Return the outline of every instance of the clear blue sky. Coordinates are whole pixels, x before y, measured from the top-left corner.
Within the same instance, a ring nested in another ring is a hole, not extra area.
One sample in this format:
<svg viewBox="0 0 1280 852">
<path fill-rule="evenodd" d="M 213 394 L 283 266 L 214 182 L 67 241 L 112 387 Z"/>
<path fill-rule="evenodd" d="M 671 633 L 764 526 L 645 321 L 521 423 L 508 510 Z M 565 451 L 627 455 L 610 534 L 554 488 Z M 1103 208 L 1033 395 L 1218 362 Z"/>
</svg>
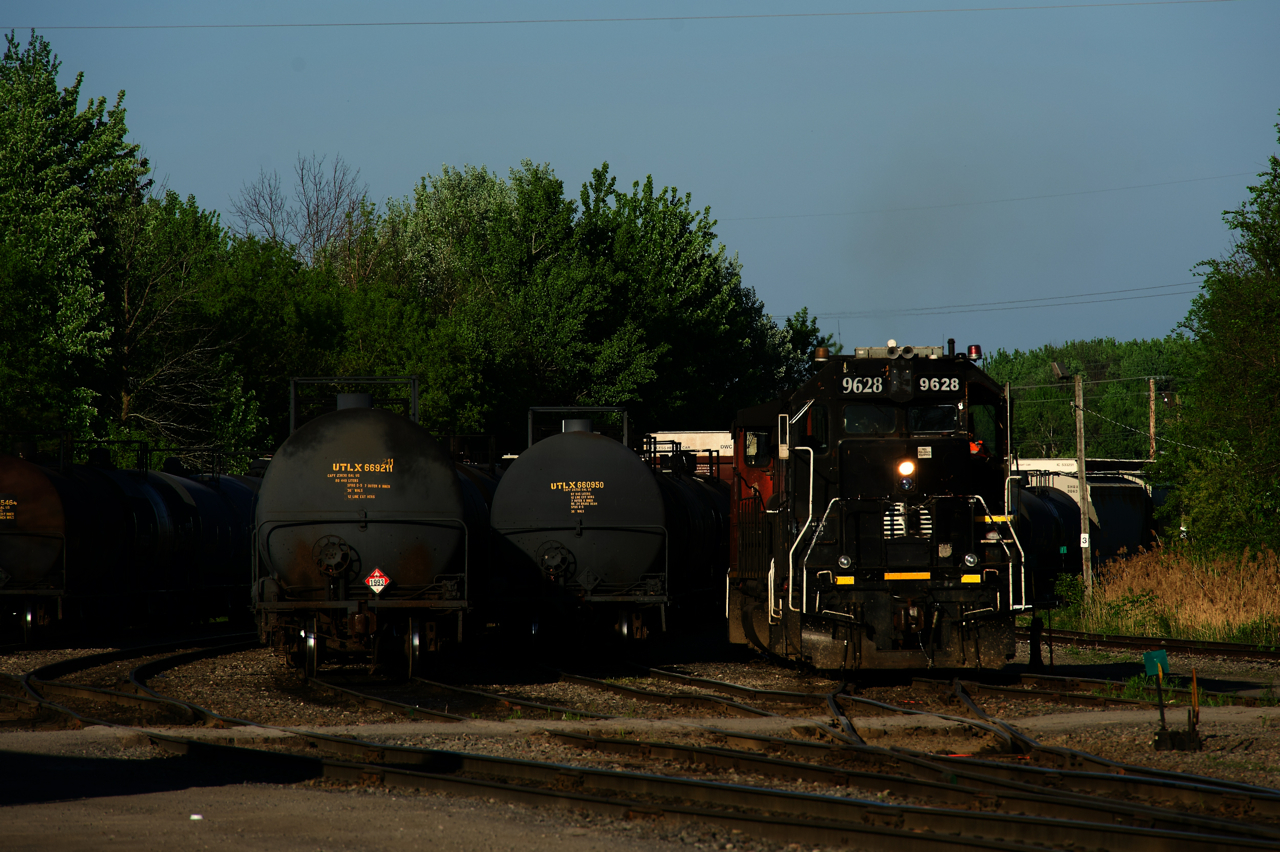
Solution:
<svg viewBox="0 0 1280 852">
<path fill-rule="evenodd" d="M 1012 301 L 1194 283 L 1190 267 L 1230 248 L 1221 212 L 1238 205 L 1276 147 L 1280 96 L 1280 1 L 1266 0 L 1025 8 L 1052 4 L 1033 0 L 972 12 L 949 0 L 826 0 L 822 2 L 430 2 L 122 3 L 8 1 L 0 11 L 0 26 L 44 34 L 63 61 L 64 85 L 85 71 L 84 95 L 110 95 L 125 88 L 131 138 L 143 144 L 160 180 L 226 215 L 231 197 L 262 169 L 289 172 L 298 152 L 341 156 L 360 171 L 373 199 L 407 195 L 422 175 L 471 162 L 504 173 L 523 158 L 550 163 L 571 193 L 605 160 L 624 186 L 649 174 L 711 207 L 722 241 L 744 264 L 744 278 L 776 316 L 807 306 L 847 345 L 959 342 L 1020 349 L 1085 337 L 1162 337 L 1185 315 L 1194 286 L 1173 287 L 1160 298 L 1081 303 L 1166 292 L 1151 290 L 1078 297 L 1063 307 L 1009 310 Z M 56 29 L 77 26 L 306 24 L 780 14 L 805 12 L 867 14 L 696 20 L 542 22 L 451 25 L 146 29 Z"/>
</svg>

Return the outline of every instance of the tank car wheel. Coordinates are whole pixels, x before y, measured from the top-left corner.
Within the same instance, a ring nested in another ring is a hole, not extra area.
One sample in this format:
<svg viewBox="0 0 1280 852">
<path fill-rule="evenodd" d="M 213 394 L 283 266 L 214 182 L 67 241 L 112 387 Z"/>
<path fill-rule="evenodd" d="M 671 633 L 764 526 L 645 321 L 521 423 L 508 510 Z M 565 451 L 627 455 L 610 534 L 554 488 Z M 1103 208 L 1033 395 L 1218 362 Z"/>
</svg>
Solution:
<svg viewBox="0 0 1280 852">
<path fill-rule="evenodd" d="M 23 644 L 29 646 L 35 641 L 37 633 L 36 614 L 34 604 L 26 603 L 24 610 L 22 620 Z"/>
<path fill-rule="evenodd" d="M 417 619 L 411 619 L 405 640 L 408 675 L 409 678 L 420 676 L 424 673 L 423 654 L 423 623 Z"/>
<path fill-rule="evenodd" d="M 302 639 L 303 647 L 303 662 L 304 676 L 309 678 L 317 676 L 320 659 L 320 645 L 322 641 L 318 635 L 318 619 L 313 619 Z"/>
</svg>

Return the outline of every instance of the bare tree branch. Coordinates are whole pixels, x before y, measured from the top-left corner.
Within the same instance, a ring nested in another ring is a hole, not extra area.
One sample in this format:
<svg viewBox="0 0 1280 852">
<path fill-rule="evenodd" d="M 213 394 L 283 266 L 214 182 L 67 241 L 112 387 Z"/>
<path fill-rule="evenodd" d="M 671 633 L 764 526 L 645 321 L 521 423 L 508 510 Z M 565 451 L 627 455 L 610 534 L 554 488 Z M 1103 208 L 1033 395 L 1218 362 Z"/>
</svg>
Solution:
<svg viewBox="0 0 1280 852">
<path fill-rule="evenodd" d="M 348 232 L 361 218 L 361 205 L 367 194 L 367 185 L 360 182 L 358 169 L 353 169 L 339 154 L 326 166 L 326 157 L 312 153 L 309 157 L 299 153 L 294 168 L 295 183 L 291 199 L 286 193 L 278 173 L 261 171 L 256 181 L 243 185 L 240 195 L 232 200 L 232 211 L 236 219 L 233 230 L 240 237 L 255 236 L 277 244 L 290 246 L 300 261 L 310 266 L 317 264 L 326 247 L 336 239 L 349 238 Z"/>
<path fill-rule="evenodd" d="M 297 229 L 297 213 L 290 205 L 284 193 L 279 175 L 275 170 L 269 174 L 261 169 L 259 175 L 253 183 L 244 185 L 239 196 L 232 199 L 232 211 L 237 220 L 232 226 L 233 232 L 243 238 L 254 236 L 279 244 L 289 244 L 294 242 Z"/>
</svg>

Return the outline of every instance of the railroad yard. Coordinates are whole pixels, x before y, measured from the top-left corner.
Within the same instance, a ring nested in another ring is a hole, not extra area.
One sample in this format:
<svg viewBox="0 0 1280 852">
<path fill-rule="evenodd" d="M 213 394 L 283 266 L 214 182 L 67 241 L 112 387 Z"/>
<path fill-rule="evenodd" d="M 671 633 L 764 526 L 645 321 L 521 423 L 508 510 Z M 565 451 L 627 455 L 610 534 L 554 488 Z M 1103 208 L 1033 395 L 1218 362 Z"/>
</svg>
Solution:
<svg viewBox="0 0 1280 852">
<path fill-rule="evenodd" d="M 310 681 L 247 636 L 226 637 L 111 653 L 100 648 L 16 651 L 0 658 L 0 750 L 6 755 L 0 821 L 8 849 L 183 845 L 270 850 L 443 848 L 992 849 L 1280 849 L 1280 710 L 1270 698 L 1277 660 L 1169 652 L 1174 687 L 1198 673 L 1201 751 L 1156 751 L 1159 708 L 1134 677 L 1143 669 L 1139 650 L 1056 645 L 1053 665 L 1031 673 L 1024 642 L 1018 660 L 1000 672 L 930 673 L 863 676 L 850 685 L 706 640 L 659 643 L 625 661 L 461 661 L 428 680 L 370 674 L 367 667 L 329 668 Z M 1187 729 L 1188 695 L 1165 694 L 1168 728 Z"/>
</svg>

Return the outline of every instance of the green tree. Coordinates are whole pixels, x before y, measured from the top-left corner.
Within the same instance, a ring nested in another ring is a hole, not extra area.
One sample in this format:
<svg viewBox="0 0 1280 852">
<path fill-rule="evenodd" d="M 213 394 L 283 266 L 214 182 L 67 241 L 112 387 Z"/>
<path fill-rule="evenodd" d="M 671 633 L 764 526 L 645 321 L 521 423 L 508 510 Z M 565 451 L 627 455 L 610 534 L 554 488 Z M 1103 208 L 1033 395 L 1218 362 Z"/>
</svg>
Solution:
<svg viewBox="0 0 1280 852">
<path fill-rule="evenodd" d="M 145 192 L 146 161 L 138 158 L 138 146 L 125 142 L 124 91 L 118 93 L 113 109 L 107 110 L 105 98 L 91 99 L 83 110 L 78 107 L 83 74 L 69 87 L 58 90 L 59 61 L 47 42 L 33 32 L 25 49 L 10 32 L 0 67 L 0 230 L 4 259 L 0 281 L 6 314 L 0 381 L 0 419 L 9 430 L 39 429 L 54 425 L 86 433 L 96 412 L 90 376 L 103 366 L 112 329 L 104 311 L 103 252 L 109 238 L 113 213 Z"/>
<path fill-rule="evenodd" d="M 1280 547 L 1280 398 L 1280 158 L 1273 154 L 1257 185 L 1247 187 L 1251 196 L 1237 209 L 1223 212 L 1224 220 L 1234 233 L 1234 244 L 1227 256 L 1199 263 L 1195 269 L 1203 278 L 1202 289 L 1181 326 L 1201 347 L 1174 432 L 1178 440 L 1163 469 L 1176 478 L 1175 503 L 1195 542 L 1210 548 Z"/>
<path fill-rule="evenodd" d="M 219 375 L 233 387 L 215 404 L 226 416 L 213 428 L 243 435 L 251 401 L 263 419 L 249 436 L 220 441 L 225 445 L 239 445 L 261 452 L 270 451 L 288 436 L 289 406 L 289 381 L 290 377 L 336 375 L 343 371 L 347 317 L 359 312 L 349 311 L 339 284 L 322 269 L 305 268 L 288 245 L 251 237 L 231 240 L 224 261 L 213 271 L 210 283 L 199 291 L 200 308 L 212 338 L 226 347 L 219 357 L 224 366 Z M 245 413 L 238 421 L 235 415 L 238 408 Z"/>
<path fill-rule="evenodd" d="M 245 450 L 258 436 L 257 399 L 244 386 L 244 364 L 235 364 L 234 347 L 243 335 L 226 327 L 210 309 L 209 289 L 226 284 L 221 274 L 229 259 L 229 244 L 216 213 L 200 208 L 192 196 L 182 199 L 172 189 L 116 212 L 113 239 L 108 252 L 111 265 L 106 281 L 106 308 L 113 328 L 101 403 L 108 433 L 122 437 L 142 437 L 160 445 Z"/>
<path fill-rule="evenodd" d="M 1067 375 L 1084 375 L 1085 442 L 1089 457 L 1143 459 L 1149 456 L 1149 377 L 1154 377 L 1157 395 L 1157 438 L 1167 436 L 1175 393 L 1193 362 L 1194 343 L 1179 334 L 1160 339 L 1119 342 L 1111 338 L 1067 342 L 1026 351 L 1000 349 L 987 356 L 985 370 L 998 381 L 1013 386 L 1013 440 L 1015 453 L 1024 458 L 1074 457 L 1076 442 L 1073 381 L 1056 379 L 1051 365 L 1056 362 Z"/>
<path fill-rule="evenodd" d="M 440 175 L 424 178 L 411 199 L 388 204 L 384 255 L 401 269 L 378 278 L 403 299 L 420 299 L 416 322 L 426 329 L 423 354 L 402 360 L 424 376 L 424 413 L 439 431 L 474 431 L 520 425 L 528 405 L 624 405 L 648 427 L 722 428 L 736 409 L 775 394 L 809 369 L 812 345 L 822 337 L 805 311 L 778 328 L 751 290 L 742 285 L 740 265 L 717 240 L 709 209 L 693 209 L 691 196 L 668 187 L 658 191 L 651 178 L 620 192 L 605 163 L 582 188 L 575 204 L 549 166 L 525 162 L 503 179 L 483 168 L 444 169 Z"/>
</svg>

